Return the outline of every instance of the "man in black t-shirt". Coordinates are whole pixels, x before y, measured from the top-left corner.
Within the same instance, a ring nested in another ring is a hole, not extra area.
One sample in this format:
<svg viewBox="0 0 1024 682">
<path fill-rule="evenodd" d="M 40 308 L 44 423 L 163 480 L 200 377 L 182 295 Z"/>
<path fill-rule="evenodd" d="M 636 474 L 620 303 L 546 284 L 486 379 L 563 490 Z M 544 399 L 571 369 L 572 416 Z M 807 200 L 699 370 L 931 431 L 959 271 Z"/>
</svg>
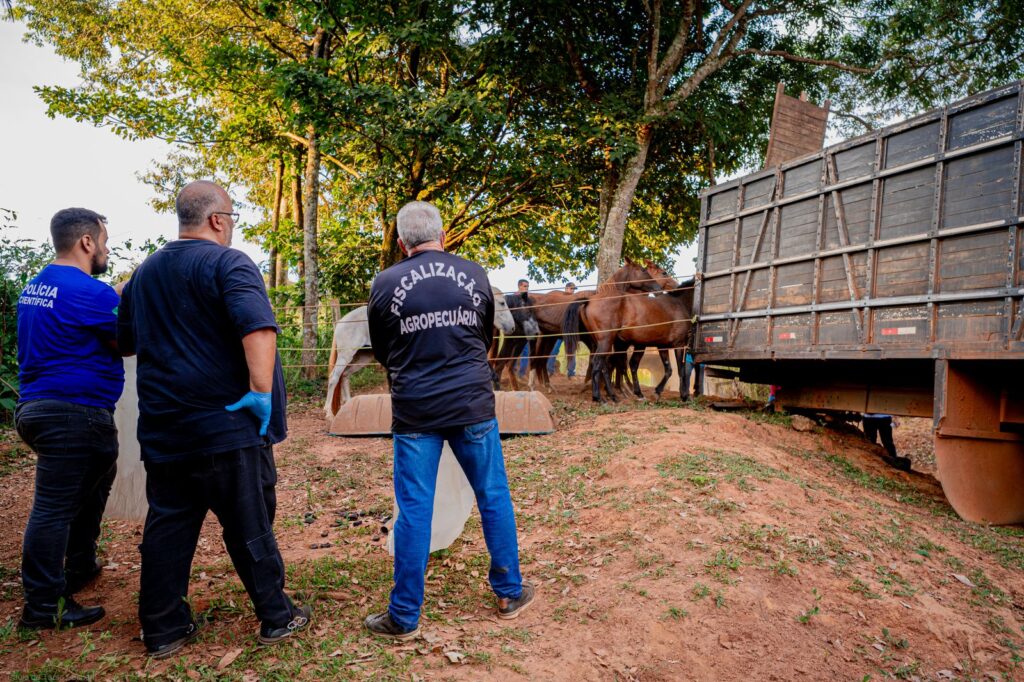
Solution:
<svg viewBox="0 0 1024 682">
<path fill-rule="evenodd" d="M 229 248 L 236 215 L 229 194 L 212 182 L 200 181 L 184 187 L 176 200 L 180 236 L 146 259 L 124 289 L 118 316 L 118 343 L 123 355 L 138 354 L 137 387 L 139 398 L 138 438 L 147 474 L 148 513 L 143 533 L 139 609 L 145 645 L 151 657 L 164 658 L 180 650 L 200 630 L 186 602 L 191 565 L 202 525 L 210 509 L 222 524 L 224 543 L 261 622 L 259 643 L 272 645 L 309 623 L 310 607 L 296 607 L 284 593 L 284 566 L 272 528 L 276 507 L 276 474 L 272 446 L 286 437 L 284 382 L 276 345 L 277 327 L 259 270 L 245 254 Z"/>
<path fill-rule="evenodd" d="M 391 388 L 394 443 L 394 484 L 398 514 L 394 527 L 394 583 L 388 611 L 368 616 L 364 624 L 373 633 L 403 641 L 419 633 L 418 621 L 424 594 L 424 575 L 428 560 L 436 480 L 443 444 L 446 439 L 475 493 L 491 562 L 488 579 L 498 599 L 498 617 L 506 619 L 516 618 L 534 599 L 534 587 L 521 578 L 514 514 L 502 455 L 487 355 L 493 332 L 494 298 L 485 272 L 479 265 L 444 252 L 444 233 L 438 209 L 426 202 L 410 202 L 399 211 L 397 221 L 400 248 L 409 257 L 379 274 L 372 285 L 368 310 L 369 327 L 374 354 L 387 371 Z"/>
</svg>

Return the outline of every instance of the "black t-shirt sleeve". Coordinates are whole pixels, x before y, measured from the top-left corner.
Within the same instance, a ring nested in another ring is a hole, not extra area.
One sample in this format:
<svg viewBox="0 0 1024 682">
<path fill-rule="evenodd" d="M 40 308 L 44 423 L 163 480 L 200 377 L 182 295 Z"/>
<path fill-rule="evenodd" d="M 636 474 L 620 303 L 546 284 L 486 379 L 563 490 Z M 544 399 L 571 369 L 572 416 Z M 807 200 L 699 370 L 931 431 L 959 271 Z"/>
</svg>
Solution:
<svg viewBox="0 0 1024 682">
<path fill-rule="evenodd" d="M 382 316 L 386 312 L 381 304 L 381 297 L 378 288 L 379 282 L 375 281 L 372 287 L 367 312 L 369 331 L 374 356 L 379 363 L 386 368 L 389 354 L 388 336 Z"/>
<path fill-rule="evenodd" d="M 250 258 L 239 251 L 226 250 L 220 259 L 217 271 L 218 284 L 228 315 L 240 338 L 260 329 L 272 328 L 275 332 L 279 331 L 260 273 Z"/>
<path fill-rule="evenodd" d="M 118 305 L 117 324 L 117 341 L 118 349 L 122 356 L 131 356 L 136 354 L 136 344 L 132 316 L 132 280 L 123 288 L 121 299 Z"/>
</svg>

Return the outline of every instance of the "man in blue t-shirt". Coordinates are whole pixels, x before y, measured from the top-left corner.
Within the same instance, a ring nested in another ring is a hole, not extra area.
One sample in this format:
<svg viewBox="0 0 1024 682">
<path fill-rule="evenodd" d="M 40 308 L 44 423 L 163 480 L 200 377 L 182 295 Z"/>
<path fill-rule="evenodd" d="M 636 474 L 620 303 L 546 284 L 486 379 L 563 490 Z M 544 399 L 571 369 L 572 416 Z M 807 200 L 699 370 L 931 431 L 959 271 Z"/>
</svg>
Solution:
<svg viewBox="0 0 1024 682">
<path fill-rule="evenodd" d="M 20 396 L 15 415 L 16 430 L 37 455 L 34 499 L 23 541 L 22 572 L 25 602 L 19 625 L 26 628 L 72 627 L 90 624 L 105 616 L 102 606 L 80 606 L 72 596 L 98 575 L 102 566 L 96 554 L 102 514 L 115 476 L 118 445 L 113 409 L 123 389 L 124 371 L 116 345 L 117 294 L 110 286 L 92 278 L 108 269 L 106 217 L 85 208 L 68 208 L 55 213 L 49 225 L 57 257 L 28 284 L 18 300 L 18 351 Z"/>
<path fill-rule="evenodd" d="M 411 202 L 398 211 L 397 222 L 400 249 L 409 257 L 379 274 L 373 282 L 368 308 L 369 331 L 375 357 L 386 368 L 391 389 L 394 444 L 394 489 L 399 512 L 394 527 L 394 586 L 387 611 L 366 617 L 365 625 L 372 633 L 404 641 L 419 633 L 418 623 L 424 595 L 424 575 L 428 561 L 435 487 L 443 443 L 446 439 L 475 493 L 491 562 L 489 582 L 498 599 L 498 618 L 515 619 L 534 599 L 534 587 L 521 578 L 514 513 L 504 467 L 487 354 L 493 334 L 494 297 L 485 272 L 479 265 L 444 252 L 444 232 L 439 211 L 427 202 Z"/>
<path fill-rule="evenodd" d="M 175 199 L 180 238 L 164 246 L 141 263 L 124 290 L 118 318 L 118 342 L 122 353 L 138 355 L 137 384 L 139 400 L 138 438 L 147 475 L 148 513 L 142 538 L 139 611 L 145 645 L 152 658 L 164 658 L 174 654 L 198 634 L 200 625 L 193 617 L 187 601 L 191 565 L 205 516 L 212 509 L 222 526 L 226 548 L 261 621 L 259 643 L 273 645 L 309 624 L 311 608 L 295 606 L 284 592 L 285 570 L 272 528 L 276 509 L 276 473 L 272 445 L 286 438 L 284 381 L 276 346 L 277 326 L 260 272 L 245 254 L 229 248 L 237 215 L 229 195 L 213 182 L 199 181 L 187 185 Z"/>
</svg>

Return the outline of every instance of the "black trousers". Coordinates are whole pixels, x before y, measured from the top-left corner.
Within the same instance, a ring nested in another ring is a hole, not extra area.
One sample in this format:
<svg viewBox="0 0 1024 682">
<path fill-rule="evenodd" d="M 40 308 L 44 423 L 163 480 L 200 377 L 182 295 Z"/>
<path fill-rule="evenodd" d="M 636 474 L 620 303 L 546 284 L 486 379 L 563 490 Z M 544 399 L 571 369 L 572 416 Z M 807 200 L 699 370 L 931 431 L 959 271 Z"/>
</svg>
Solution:
<svg viewBox="0 0 1024 682">
<path fill-rule="evenodd" d="M 276 507 L 276 470 L 271 446 L 267 445 L 192 457 L 180 461 L 146 464 L 149 509 L 143 533 L 139 605 L 139 614 L 146 645 L 150 648 L 164 645 L 184 635 L 193 619 L 186 599 L 191 567 L 201 528 L 208 511 L 213 511 L 222 526 L 224 543 L 240 578 L 254 605 L 256 615 L 262 623 L 275 627 L 285 626 L 293 617 L 293 604 L 284 592 L 285 568 L 272 528 Z"/>
<path fill-rule="evenodd" d="M 116 471 L 118 444 L 112 410 L 75 404 L 57 400 L 44 399 L 29 401 L 18 406 L 15 415 L 16 428 L 20 436 L 37 454 L 34 499 L 23 541 L 22 574 L 26 602 L 35 605 L 53 605 L 65 594 L 65 572 L 89 573 L 94 569 L 101 519 Z"/>
<path fill-rule="evenodd" d="M 864 434 L 873 445 L 877 441 L 877 437 L 881 437 L 881 442 L 890 457 L 897 458 L 897 451 L 893 440 L 892 427 L 892 417 L 865 417 L 863 419 Z"/>
</svg>

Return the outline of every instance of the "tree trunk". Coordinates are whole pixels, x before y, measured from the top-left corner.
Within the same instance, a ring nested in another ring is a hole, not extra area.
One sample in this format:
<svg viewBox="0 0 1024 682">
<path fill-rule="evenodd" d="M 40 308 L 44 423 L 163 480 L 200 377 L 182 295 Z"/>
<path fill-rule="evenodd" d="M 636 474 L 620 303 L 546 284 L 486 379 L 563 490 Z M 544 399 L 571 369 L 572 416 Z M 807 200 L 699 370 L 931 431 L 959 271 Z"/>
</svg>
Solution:
<svg viewBox="0 0 1024 682">
<path fill-rule="evenodd" d="M 599 244 L 603 239 L 607 223 L 607 219 L 612 199 L 619 181 L 620 175 L 620 169 L 618 165 L 610 163 L 606 169 L 599 198 L 598 241 Z"/>
<path fill-rule="evenodd" d="M 640 126 L 637 135 L 637 150 L 629 159 L 624 168 L 610 200 L 607 217 L 600 241 L 597 258 L 598 282 L 604 282 L 619 268 L 622 252 L 625 230 L 632 201 L 640 178 L 644 170 L 653 132 L 652 128 L 648 123 Z"/>
<path fill-rule="evenodd" d="M 311 125 L 308 130 L 309 146 L 307 152 L 304 182 L 303 223 L 304 303 L 302 319 L 302 361 L 304 377 L 312 379 L 317 375 L 316 349 L 318 345 L 318 306 L 319 302 L 317 256 L 317 229 L 320 159 L 319 141 L 315 128 Z"/>
<path fill-rule="evenodd" d="M 269 258 L 268 287 L 272 288 L 278 285 L 280 261 L 278 243 L 280 237 L 279 232 L 284 179 L 284 166 L 283 159 L 278 155 L 275 164 L 275 186 L 271 222 L 271 246 Z"/>
<path fill-rule="evenodd" d="M 292 214 L 293 220 L 297 229 L 302 230 L 304 225 L 302 190 L 302 179 L 301 175 L 304 162 L 304 156 L 302 148 L 296 148 L 292 178 L 291 196 Z M 298 274 L 300 280 L 304 279 L 304 259 L 299 259 L 297 264 Z"/>
</svg>

